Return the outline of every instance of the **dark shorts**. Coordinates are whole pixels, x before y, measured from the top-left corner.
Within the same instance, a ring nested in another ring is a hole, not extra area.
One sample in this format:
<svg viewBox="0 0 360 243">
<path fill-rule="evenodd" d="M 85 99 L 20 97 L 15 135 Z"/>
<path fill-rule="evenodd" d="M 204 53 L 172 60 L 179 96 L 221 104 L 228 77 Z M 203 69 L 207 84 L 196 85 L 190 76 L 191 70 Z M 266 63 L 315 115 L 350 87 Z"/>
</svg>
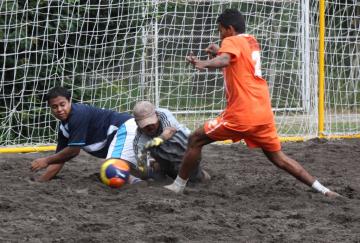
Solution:
<svg viewBox="0 0 360 243">
<path fill-rule="evenodd" d="M 178 173 L 184 155 L 187 148 L 188 140 L 188 136 L 181 131 L 177 131 L 173 137 L 165 142 L 161 146 L 154 148 L 150 149 L 150 153 L 153 158 L 160 164 L 161 172 L 170 177 L 175 179 Z M 198 167 L 191 175 L 189 179 L 191 181 L 196 181 L 201 179 L 201 171 Z"/>
</svg>

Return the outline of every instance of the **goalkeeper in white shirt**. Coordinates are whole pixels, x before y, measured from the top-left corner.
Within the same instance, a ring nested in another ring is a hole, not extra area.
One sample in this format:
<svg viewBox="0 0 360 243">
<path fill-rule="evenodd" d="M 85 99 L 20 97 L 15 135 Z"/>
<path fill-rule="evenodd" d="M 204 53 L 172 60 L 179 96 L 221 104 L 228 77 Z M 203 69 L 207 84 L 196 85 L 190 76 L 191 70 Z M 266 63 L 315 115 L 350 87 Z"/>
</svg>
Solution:
<svg viewBox="0 0 360 243">
<path fill-rule="evenodd" d="M 141 176 L 145 179 L 147 178 L 160 179 L 168 177 L 175 179 L 177 175 L 182 159 L 187 147 L 190 130 L 182 124 L 180 124 L 169 110 L 162 108 L 155 108 L 153 104 L 147 101 L 141 101 L 134 106 L 133 113 L 136 122 L 138 126 L 133 144 L 135 154 L 139 161 L 140 170 L 144 172 Z M 190 181 L 194 182 L 198 182 L 210 180 L 210 175 L 204 170 L 199 167 L 190 175 Z"/>
</svg>

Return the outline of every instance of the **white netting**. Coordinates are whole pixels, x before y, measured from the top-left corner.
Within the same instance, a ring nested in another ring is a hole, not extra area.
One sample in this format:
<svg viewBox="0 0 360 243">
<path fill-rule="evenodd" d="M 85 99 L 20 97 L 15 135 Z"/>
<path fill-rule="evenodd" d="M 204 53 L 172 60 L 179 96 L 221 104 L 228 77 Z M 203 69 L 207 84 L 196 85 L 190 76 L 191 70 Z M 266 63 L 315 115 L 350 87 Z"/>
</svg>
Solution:
<svg viewBox="0 0 360 243">
<path fill-rule="evenodd" d="M 159 106 L 168 108 L 176 113 L 177 117 L 192 129 L 198 126 L 207 118 L 216 116 L 224 107 L 223 77 L 220 71 L 197 72 L 185 63 L 185 56 L 191 51 L 202 58 L 206 58 L 203 49 L 211 42 L 219 43 L 216 18 L 224 9 L 230 7 L 237 8 L 244 13 L 247 23 L 247 32 L 256 36 L 262 48 L 262 75 L 268 80 L 279 133 L 283 136 L 316 136 L 318 123 L 317 115 L 318 51 L 319 8 L 318 1 L 307 0 L 211 1 L 110 1 L 71 0 L 57 1 L 26 0 L 22 1 L 2 0 L 0 4 L 0 67 L 1 73 L 0 94 L 0 145 L 29 144 L 46 144 L 55 142 L 56 132 L 56 123 L 43 99 L 48 90 L 56 85 L 64 85 L 72 90 L 74 100 L 121 111 L 130 111 L 135 102 L 142 99 L 149 99 Z M 359 15 L 359 4 L 355 1 L 327 0 L 326 17 L 326 134 L 341 134 L 358 133 L 360 129 L 358 121 L 359 103 Z"/>
<path fill-rule="evenodd" d="M 329 134 L 348 134 L 359 133 L 360 127 L 360 47 L 360 1 L 347 1 L 333 0 L 328 2 L 327 6 L 326 43 L 325 49 L 326 79 L 326 91 L 325 102 L 326 106 L 325 127 L 325 132 Z"/>
</svg>

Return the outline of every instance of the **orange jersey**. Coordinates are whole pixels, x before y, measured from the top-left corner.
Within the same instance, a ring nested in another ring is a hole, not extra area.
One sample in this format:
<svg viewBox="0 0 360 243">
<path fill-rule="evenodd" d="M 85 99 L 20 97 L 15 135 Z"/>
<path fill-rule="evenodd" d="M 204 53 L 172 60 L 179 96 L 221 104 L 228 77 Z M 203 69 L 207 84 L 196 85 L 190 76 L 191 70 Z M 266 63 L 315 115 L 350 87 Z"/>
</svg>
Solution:
<svg viewBox="0 0 360 243">
<path fill-rule="evenodd" d="M 229 65 L 223 69 L 225 84 L 225 88 L 227 104 L 225 109 L 221 116 L 226 127 L 235 130 L 239 130 L 242 125 L 260 125 L 272 123 L 274 122 L 273 112 L 272 112 L 269 92 L 266 80 L 261 77 L 260 60 L 260 48 L 258 42 L 253 36 L 245 34 L 228 37 L 223 40 L 218 53 L 230 53 L 232 58 Z"/>
</svg>

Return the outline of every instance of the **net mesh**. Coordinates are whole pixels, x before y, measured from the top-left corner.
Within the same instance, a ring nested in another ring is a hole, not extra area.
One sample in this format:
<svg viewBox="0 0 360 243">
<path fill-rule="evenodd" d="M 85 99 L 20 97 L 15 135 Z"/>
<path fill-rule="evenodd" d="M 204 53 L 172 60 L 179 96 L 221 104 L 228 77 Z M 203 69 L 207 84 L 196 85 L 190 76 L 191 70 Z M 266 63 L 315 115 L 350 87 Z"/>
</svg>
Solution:
<svg viewBox="0 0 360 243">
<path fill-rule="evenodd" d="M 257 38 L 261 46 L 262 73 L 269 85 L 278 131 L 281 136 L 313 137 L 317 135 L 318 117 L 318 54 L 319 10 L 318 1 L 307 0 L 211 1 L 143 1 L 131 0 L 123 1 L 41 0 L 25 1 L 3 0 L 0 4 L 0 70 L 1 74 L 0 93 L 0 144 L 4 146 L 30 144 L 50 144 L 56 141 L 57 123 L 44 100 L 44 96 L 50 88 L 59 85 L 65 86 L 71 90 L 74 102 L 81 102 L 119 111 L 131 111 L 136 101 L 147 99 L 162 107 L 166 107 L 175 113 L 178 119 L 194 130 L 206 120 L 216 116 L 225 106 L 222 72 L 212 70 L 197 72 L 185 62 L 185 56 L 191 52 L 201 58 L 206 58 L 205 48 L 210 43 L 219 43 L 216 18 L 226 8 L 236 8 L 244 13 L 247 25 L 247 33 L 252 34 Z M 347 1 L 333 0 L 326 3 L 326 47 L 325 134 L 359 134 L 359 104 L 360 8 L 358 1 Z"/>
</svg>

